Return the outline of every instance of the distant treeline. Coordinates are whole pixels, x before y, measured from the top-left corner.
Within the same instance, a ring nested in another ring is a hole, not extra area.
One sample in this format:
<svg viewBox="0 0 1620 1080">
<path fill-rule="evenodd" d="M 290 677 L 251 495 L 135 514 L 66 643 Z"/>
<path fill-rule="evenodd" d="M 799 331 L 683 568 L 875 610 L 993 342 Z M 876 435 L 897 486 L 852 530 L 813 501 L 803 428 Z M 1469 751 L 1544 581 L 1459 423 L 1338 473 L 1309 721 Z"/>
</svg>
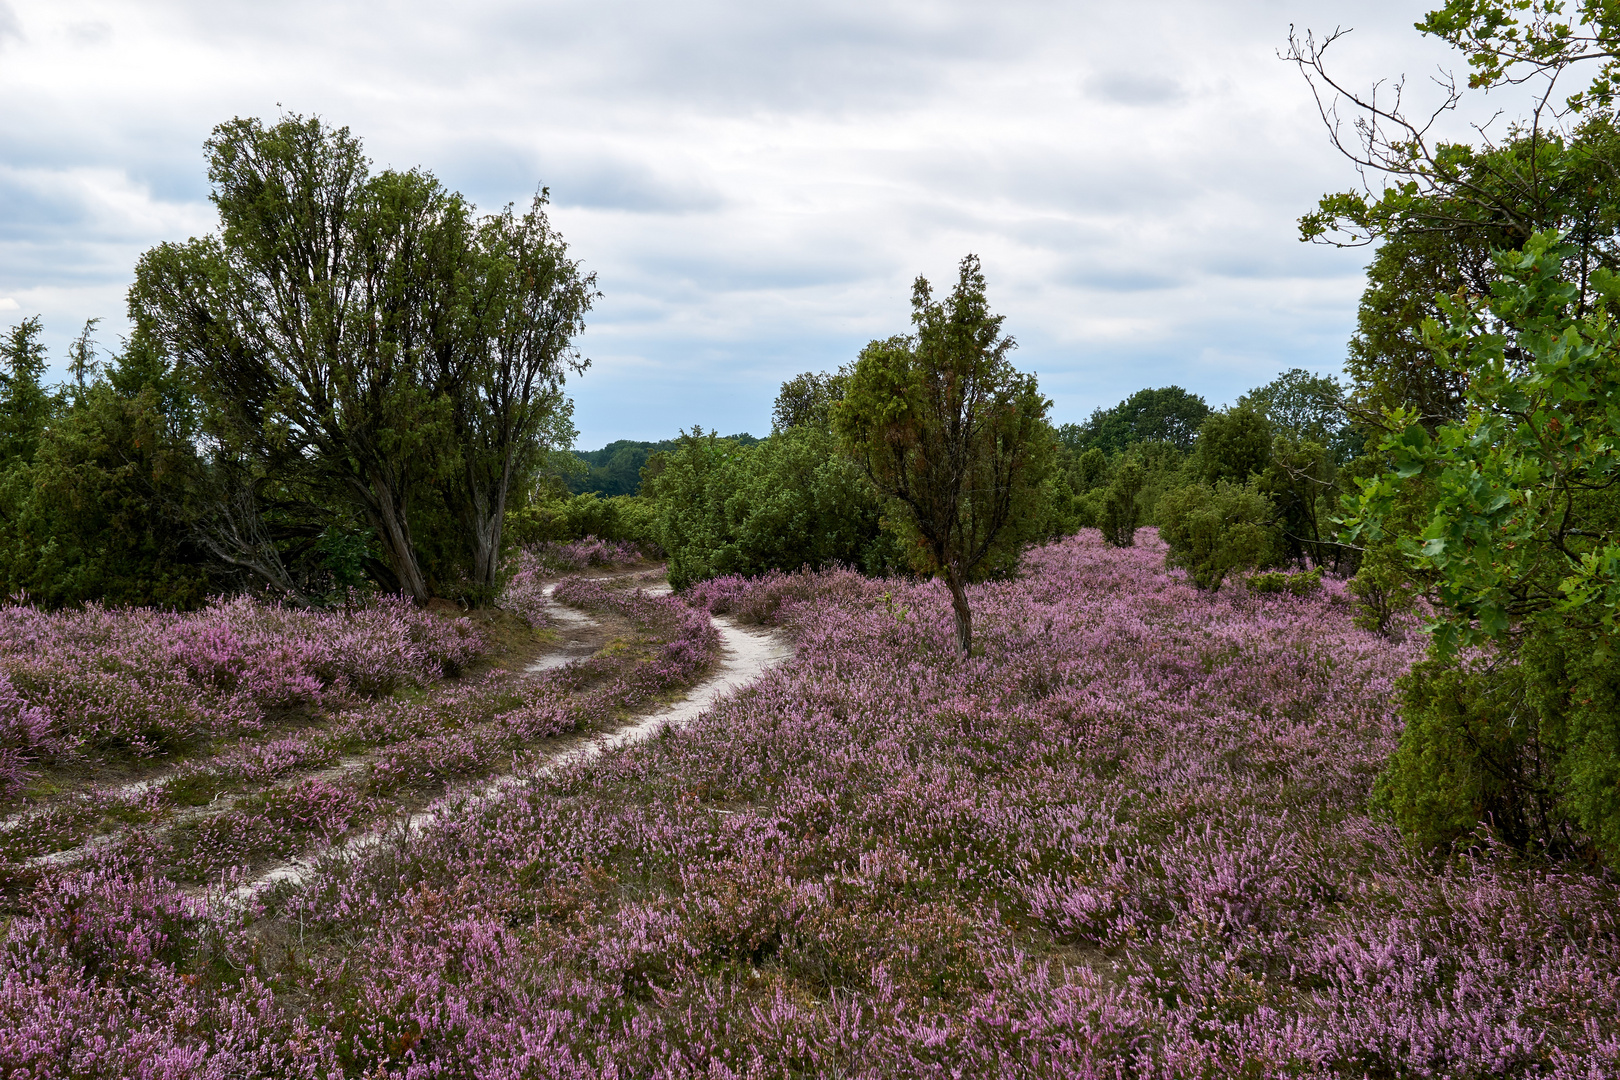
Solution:
<svg viewBox="0 0 1620 1080">
<path fill-rule="evenodd" d="M 617 440 L 596 451 L 573 451 L 573 455 L 585 465 L 585 470 L 569 473 L 563 478 L 568 490 L 575 494 L 592 493 L 606 497 L 639 494 L 641 486 L 641 472 L 650 455 L 671 452 L 678 446 L 675 440 L 665 439 L 657 442 Z M 752 445 L 759 440 L 745 432 L 725 437 L 740 445 Z"/>
<path fill-rule="evenodd" d="M 1028 539 L 1067 535 L 1085 527 L 1098 527 L 1115 544 L 1130 545 L 1139 526 L 1158 525 L 1200 585 L 1216 589 L 1233 572 L 1274 567 L 1354 569 L 1354 551 L 1335 542 L 1334 518 L 1339 498 L 1351 488 L 1360 436 L 1343 408 L 1347 389 L 1332 379 L 1296 369 L 1242 396 L 1231 408 L 1216 410 L 1181 386 L 1144 389 L 1082 421 L 1047 429 L 1050 446 L 1036 500 L 1018 527 Z M 591 473 L 553 476 L 511 519 L 514 538 L 562 540 L 588 535 L 658 546 L 669 556 L 672 580 L 679 584 L 720 574 L 845 565 L 876 574 L 909 573 L 908 557 L 884 504 L 856 464 L 840 452 L 831 415 L 847 386 L 847 373 L 805 373 L 783 384 L 773 412 L 773 433 L 763 439 L 692 430 L 673 440 L 616 443 L 579 457 L 590 464 Z"/>
</svg>

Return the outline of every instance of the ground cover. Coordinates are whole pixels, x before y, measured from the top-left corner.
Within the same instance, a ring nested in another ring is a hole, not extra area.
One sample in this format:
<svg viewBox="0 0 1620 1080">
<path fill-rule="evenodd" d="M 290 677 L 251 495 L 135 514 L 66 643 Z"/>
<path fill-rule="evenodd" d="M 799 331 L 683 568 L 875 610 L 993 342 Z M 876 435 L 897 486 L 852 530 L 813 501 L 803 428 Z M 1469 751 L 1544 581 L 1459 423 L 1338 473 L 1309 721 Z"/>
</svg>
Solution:
<svg viewBox="0 0 1620 1080">
<path fill-rule="evenodd" d="M 797 656 L 681 731 L 543 773 L 498 801 L 449 796 L 433 824 L 239 901 L 177 882 L 151 852 L 132 845 L 45 873 L 17 905 L 0 941 L 0 1064 L 26 1075 L 547 1077 L 1610 1076 L 1620 1072 L 1620 936 L 1615 888 L 1579 868 L 1519 864 L 1501 853 L 1436 865 L 1366 813 L 1368 791 L 1398 732 L 1389 691 L 1420 648 L 1355 629 L 1343 594 L 1202 594 L 1163 570 L 1163 550 L 1151 533 L 1123 551 L 1084 535 L 1034 552 L 1021 579 L 976 588 L 978 655 L 958 658 L 944 589 L 829 573 L 708 582 L 687 594 L 696 606 L 791 633 Z"/>
<path fill-rule="evenodd" d="M 582 579 L 561 586 L 567 609 L 550 602 L 541 553 L 523 557 L 506 598 L 510 609 L 526 613 L 527 643 L 505 626 L 500 647 L 469 618 L 437 616 L 389 599 L 343 614 L 308 613 L 242 600 L 193 616 L 99 611 L 53 615 L 13 608 L 0 673 L 22 671 L 33 702 L 12 691 L 40 737 L 16 750 L 14 795 L 0 824 L 0 879 L 14 896 L 29 889 L 50 865 L 135 849 L 169 879 L 192 884 L 251 873 L 265 864 L 334 843 L 420 807 L 455 784 L 520 768 L 555 752 L 558 738 L 602 729 L 700 675 L 714 660 L 716 639 L 706 619 L 671 601 Z M 139 701 L 139 690 L 156 682 L 191 723 L 185 738 L 104 748 L 82 737 L 82 712 L 61 708 L 61 701 L 99 703 L 94 691 L 119 680 L 135 686 L 121 701 Z M 590 641 L 572 664 L 532 665 L 535 653 Z M 547 625 L 548 614 L 570 613 L 575 628 L 565 643 Z M 247 666 L 278 677 L 214 679 L 215 672 Z M 60 694 L 87 670 L 101 678 L 89 693 Z M 273 711 L 262 701 L 287 683 L 299 685 L 300 698 L 277 695 Z M 210 646 L 212 664 L 199 679 L 193 657 Z M 595 547 L 577 544 L 587 565 Z M 548 554 L 568 562 L 572 549 Z"/>
</svg>

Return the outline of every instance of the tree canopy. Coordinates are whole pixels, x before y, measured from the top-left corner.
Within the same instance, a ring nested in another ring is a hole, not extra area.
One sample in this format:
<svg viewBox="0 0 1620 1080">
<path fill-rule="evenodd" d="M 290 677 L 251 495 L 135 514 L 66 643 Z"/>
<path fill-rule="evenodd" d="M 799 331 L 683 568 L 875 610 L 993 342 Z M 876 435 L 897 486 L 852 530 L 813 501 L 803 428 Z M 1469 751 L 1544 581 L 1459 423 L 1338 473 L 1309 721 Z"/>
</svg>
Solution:
<svg viewBox="0 0 1620 1080">
<path fill-rule="evenodd" d="M 841 443 L 892 506 L 919 571 L 940 575 L 951 592 L 959 646 L 965 655 L 972 648 L 972 617 L 965 589 L 970 580 L 1015 566 L 1025 534 L 1038 517 L 1032 511 L 1055 437 L 1045 419 L 1050 403 L 1040 395 L 1034 375 L 1016 371 L 1008 359 L 1015 341 L 1001 332 L 1003 317 L 991 313 L 986 296 L 986 282 L 977 256 L 963 258 L 956 285 L 947 297 L 937 300 L 927 279 L 917 277 L 912 294 L 913 333 L 871 342 L 857 358 L 842 399 L 832 407 L 832 422 Z"/>
<path fill-rule="evenodd" d="M 1109 454 L 1120 454 L 1133 445 L 1145 442 L 1166 442 L 1185 453 L 1192 449 L 1201 424 L 1211 411 L 1202 398 L 1179 387 L 1173 386 L 1140 390 L 1111 409 L 1096 409 L 1083 425 L 1064 425 L 1062 437 L 1078 451 L 1096 447 Z"/>
<path fill-rule="evenodd" d="M 474 594 L 494 588 L 506 498 L 515 478 L 551 447 L 571 445 L 570 407 L 560 391 L 565 374 L 585 367 L 572 343 L 596 294 L 546 220 L 544 191 L 521 217 L 510 208 L 479 220 L 471 206 L 424 171 L 372 173 L 358 140 L 345 130 L 293 115 L 271 126 L 244 118 L 220 125 L 206 146 L 220 228 L 217 235 L 159 246 L 142 256 L 129 297 L 137 345 L 172 359 L 201 396 L 214 453 L 215 511 L 202 531 L 215 554 L 293 592 L 265 515 L 265 502 L 276 502 L 305 535 L 322 534 L 340 518 L 333 506 L 350 506 L 375 534 L 394 584 L 421 601 L 432 595 L 417 531 L 442 515 L 459 525 L 458 572 Z"/>
</svg>

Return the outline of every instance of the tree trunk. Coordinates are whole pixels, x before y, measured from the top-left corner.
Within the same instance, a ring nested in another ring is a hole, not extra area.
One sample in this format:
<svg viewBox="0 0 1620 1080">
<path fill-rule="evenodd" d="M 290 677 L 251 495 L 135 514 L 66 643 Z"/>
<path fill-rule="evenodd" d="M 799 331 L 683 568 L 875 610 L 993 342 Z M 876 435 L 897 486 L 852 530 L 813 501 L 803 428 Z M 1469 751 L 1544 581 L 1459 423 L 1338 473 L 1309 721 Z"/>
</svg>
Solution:
<svg viewBox="0 0 1620 1080">
<path fill-rule="evenodd" d="M 490 510 L 475 506 L 469 520 L 472 549 L 472 576 L 474 584 L 485 589 L 492 590 L 499 584 L 501 539 L 503 531 L 504 497 L 498 496 L 494 508 Z M 486 598 L 479 598 L 480 603 L 493 602 L 493 593 Z"/>
<path fill-rule="evenodd" d="M 478 598 L 478 603 L 494 603 L 493 591 L 500 582 L 500 563 L 505 507 L 509 489 L 511 469 L 508 460 L 494 480 L 483 485 L 474 465 L 468 464 L 464 479 L 464 490 L 446 492 L 452 510 L 462 522 L 468 536 L 472 555 L 471 576 L 474 585 L 489 590 L 489 596 Z"/>
<path fill-rule="evenodd" d="M 374 478 L 369 487 L 355 480 L 350 483 L 360 496 L 362 505 L 376 530 L 391 569 L 398 578 L 402 591 L 409 593 L 418 604 L 424 604 L 432 597 L 416 556 L 404 510 L 395 497 L 393 486 L 380 478 Z"/>
<path fill-rule="evenodd" d="M 965 657 L 971 655 L 972 635 L 972 616 L 967 597 L 963 576 L 952 566 L 946 573 L 946 582 L 951 594 L 955 625 L 960 653 Z"/>
</svg>

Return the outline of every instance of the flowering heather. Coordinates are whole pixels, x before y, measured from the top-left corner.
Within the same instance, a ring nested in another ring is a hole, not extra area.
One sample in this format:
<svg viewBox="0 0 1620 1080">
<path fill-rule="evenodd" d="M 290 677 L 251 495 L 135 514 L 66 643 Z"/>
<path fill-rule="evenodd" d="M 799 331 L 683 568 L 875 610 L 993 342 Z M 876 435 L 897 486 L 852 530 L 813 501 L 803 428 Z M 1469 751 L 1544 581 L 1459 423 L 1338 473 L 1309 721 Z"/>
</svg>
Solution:
<svg viewBox="0 0 1620 1080">
<path fill-rule="evenodd" d="M 1356 630 L 1340 589 L 1307 598 L 1231 591 L 1209 597 L 1162 570 L 1163 546 L 1140 532 L 1136 549 L 1108 549 L 1089 534 L 1035 552 L 1022 579 L 974 590 L 982 656 L 958 658 L 944 589 L 830 573 L 708 583 L 693 599 L 782 626 L 797 639 L 798 657 L 684 730 L 544 776 L 492 804 L 445 803 L 433 829 L 323 864 L 313 879 L 263 895 L 245 909 L 181 891 L 136 850 L 46 875 L 0 934 L 0 1067 L 23 1075 L 529 1077 L 1605 1077 L 1620 1074 L 1620 936 L 1615 889 L 1575 869 L 1520 864 L 1500 853 L 1435 867 L 1364 810 L 1371 782 L 1398 735 L 1390 686 L 1418 649 Z M 355 804 L 315 788 L 259 812 L 267 821 L 337 829 Z"/>
<path fill-rule="evenodd" d="M 200 883 L 299 856 L 355 832 L 377 828 L 386 818 L 443 793 L 455 784 L 534 765 L 552 752 L 544 740 L 561 734 L 610 728 L 623 716 L 703 674 L 715 658 L 719 640 L 709 619 L 675 599 L 581 581 L 562 587 L 570 604 L 617 615 L 631 631 L 601 655 L 544 670 L 512 672 L 496 669 L 378 699 L 332 698 L 293 731 L 219 740 L 153 781 L 77 792 L 0 820 L 0 882 L 25 883 L 37 876 L 40 860 L 64 851 L 77 860 L 91 850 L 104 853 L 136 851 L 173 880 Z M 535 581 L 509 591 L 508 603 L 544 603 L 518 589 L 542 589 Z"/>
<path fill-rule="evenodd" d="M 0 607 L 0 799 L 17 785 L 23 761 L 55 758 L 162 755 L 199 739 L 228 736 L 261 728 L 270 712 L 310 708 L 329 697 L 371 696 L 437 681 L 469 664 L 486 646 L 467 620 L 446 620 L 417 609 L 402 599 L 388 597 L 350 614 L 303 611 L 243 598 L 219 602 L 197 614 L 94 608 L 52 614 L 21 606 Z"/>
<path fill-rule="evenodd" d="M 541 572 L 552 574 L 583 570 L 588 568 L 632 565 L 642 561 L 644 557 L 642 550 L 635 544 L 621 541 L 605 541 L 591 535 L 580 540 L 569 542 L 542 542 L 529 545 L 518 554 L 520 568 L 538 568 Z"/>
</svg>

